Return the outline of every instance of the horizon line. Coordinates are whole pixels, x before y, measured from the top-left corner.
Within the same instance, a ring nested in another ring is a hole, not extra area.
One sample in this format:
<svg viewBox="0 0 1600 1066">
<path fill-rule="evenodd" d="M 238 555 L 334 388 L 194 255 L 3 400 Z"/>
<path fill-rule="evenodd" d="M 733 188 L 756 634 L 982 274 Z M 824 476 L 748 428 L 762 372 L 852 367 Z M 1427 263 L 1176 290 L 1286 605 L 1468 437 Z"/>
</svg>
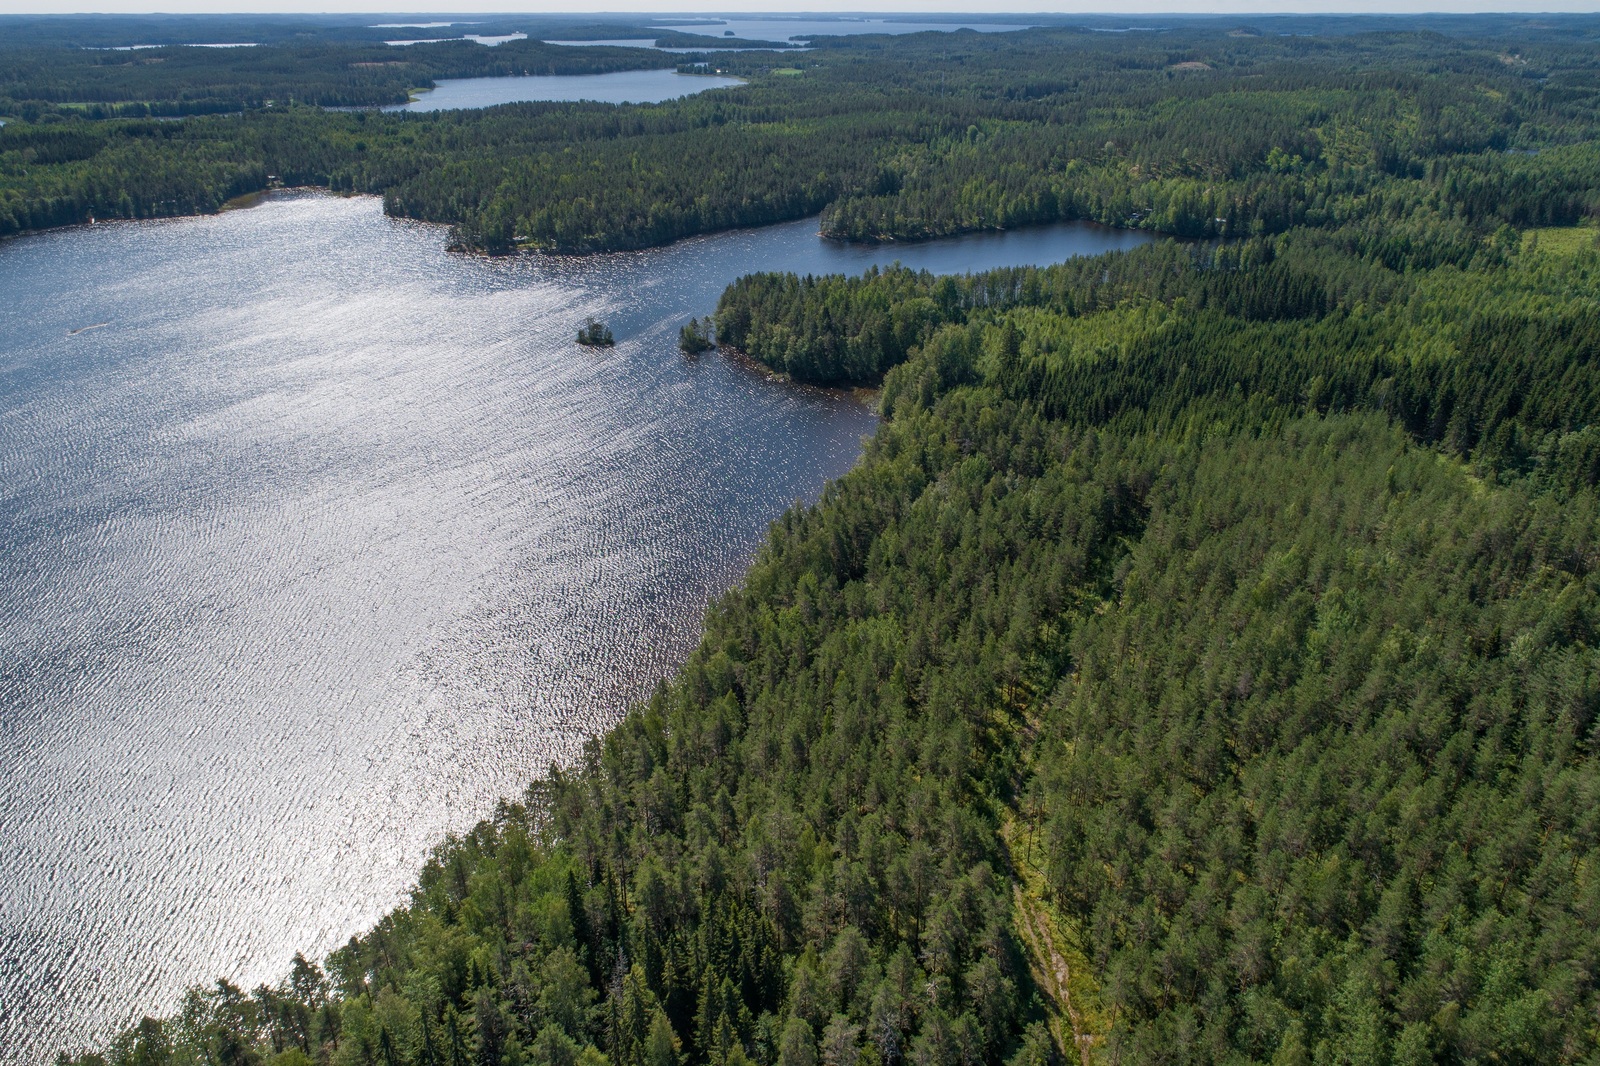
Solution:
<svg viewBox="0 0 1600 1066">
<path fill-rule="evenodd" d="M 985 11 L 938 0 L 859 7 L 847 0 L 802 8 L 782 7 L 755 2 L 742 7 L 710 9 L 664 9 L 645 2 L 606 0 L 589 9 L 580 2 L 560 12 L 543 12 L 520 6 L 521 0 L 458 11 L 393 0 L 351 0 L 331 5 L 308 4 L 303 0 L 248 0 L 237 4 L 212 0 L 171 0 L 151 6 L 147 0 L 115 0 L 79 7 L 50 2 L 15 4 L 0 0 L 0 17 L 277 16 L 331 17 L 344 16 L 437 16 L 461 19 L 479 15 L 555 19 L 624 16 L 758 18 L 959 16 L 993 22 L 1012 17 L 1095 18 L 1129 19 L 1250 17 L 1263 19 L 1321 17 L 1415 18 L 1473 15 L 1492 16 L 1552 17 L 1600 14 L 1600 0 L 1529 0 L 1525 3 L 1503 0 L 1464 0 L 1442 5 L 1422 0 L 1413 6 L 1388 0 L 1349 0 L 1337 6 L 1267 0 L 1235 0 L 1223 3 L 1167 3 L 1112 10 L 1101 6 L 1104 0 L 1078 5 L 1047 1 L 996 11 Z"/>
</svg>

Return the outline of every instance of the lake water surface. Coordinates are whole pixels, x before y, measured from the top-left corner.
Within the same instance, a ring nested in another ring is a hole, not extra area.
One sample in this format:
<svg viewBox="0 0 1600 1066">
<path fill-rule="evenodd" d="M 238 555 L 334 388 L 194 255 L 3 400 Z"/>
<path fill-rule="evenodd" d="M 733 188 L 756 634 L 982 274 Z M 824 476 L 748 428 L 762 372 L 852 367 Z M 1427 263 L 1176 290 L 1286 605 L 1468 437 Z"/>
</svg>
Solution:
<svg viewBox="0 0 1600 1066">
<path fill-rule="evenodd" d="M 729 30 L 736 39 L 783 42 L 806 41 L 818 36 L 891 35 L 925 32 L 948 32 L 967 28 L 979 32 L 1009 32 L 1027 29 L 1027 23 L 945 22 L 938 23 L 874 19 L 751 19 L 729 18 L 657 27 L 664 32 L 680 32 L 723 38 Z M 608 46 L 654 48 L 656 37 L 631 37 L 590 40 L 548 40 L 544 43 L 567 46 Z M 659 51 L 685 54 L 696 52 L 694 48 L 664 48 Z"/>
<path fill-rule="evenodd" d="M 294 950 L 320 957 L 399 902 L 431 845 L 517 792 L 670 672 L 693 643 L 705 602 L 737 581 L 773 517 L 850 468 L 875 418 L 848 397 L 788 386 L 714 354 L 688 360 L 675 349 L 676 331 L 690 314 L 710 311 L 726 283 L 749 270 L 850 271 L 895 259 L 948 272 L 1137 244 L 1140 236 L 1078 225 L 905 247 L 846 248 L 817 239 L 814 220 L 695 239 L 658 251 L 583 258 L 474 259 L 445 254 L 442 228 L 384 218 L 376 199 L 290 193 L 217 217 L 79 228 L 0 243 L 0 763 L 0 1062 L 46 1063 L 58 1047 L 95 1041 L 144 1012 L 173 1010 L 184 985 L 224 975 L 247 987 L 281 977 Z M 619 344 L 605 353 L 577 349 L 573 331 L 591 313 L 611 324 Z"/>
<path fill-rule="evenodd" d="M 841 36 L 886 34 L 893 35 L 926 32 L 949 32 L 964 28 L 980 32 L 1010 32 L 1029 28 L 1029 22 L 993 22 L 978 20 L 936 22 L 882 18 L 749 18 L 732 17 L 680 22 L 660 29 L 722 37 L 730 29 L 735 37 L 750 40 L 776 40 L 807 39 L 827 35 Z"/>
<path fill-rule="evenodd" d="M 685 75 L 672 70 L 640 70 L 591 75 L 554 75 L 491 77 L 437 80 L 434 89 L 423 92 L 406 104 L 384 107 L 383 111 L 428 111 L 483 108 L 507 103 L 538 101 L 625 103 L 657 103 L 709 90 L 744 84 L 739 79 L 706 75 Z"/>
</svg>

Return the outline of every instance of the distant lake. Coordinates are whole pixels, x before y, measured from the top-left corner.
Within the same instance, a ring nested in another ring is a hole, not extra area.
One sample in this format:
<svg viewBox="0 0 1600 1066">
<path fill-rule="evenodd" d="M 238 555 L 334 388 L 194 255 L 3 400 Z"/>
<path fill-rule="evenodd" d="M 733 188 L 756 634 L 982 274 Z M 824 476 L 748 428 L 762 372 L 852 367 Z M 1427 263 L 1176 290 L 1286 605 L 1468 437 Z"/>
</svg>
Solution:
<svg viewBox="0 0 1600 1066">
<path fill-rule="evenodd" d="M 258 42 L 228 42 L 226 43 L 185 43 L 176 45 L 160 44 L 142 44 L 122 46 L 98 47 L 90 47 L 86 50 L 102 51 L 106 50 L 115 51 L 135 51 L 171 47 L 191 47 L 224 49 L 258 47 Z"/>
<path fill-rule="evenodd" d="M 526 34 L 515 32 L 510 34 L 491 36 L 468 34 L 456 37 L 440 38 L 389 40 L 384 44 L 397 47 L 423 44 L 440 43 L 453 40 L 468 40 L 491 47 L 512 41 L 527 39 Z M 434 25 L 446 26 L 451 24 L 441 23 Z"/>
<path fill-rule="evenodd" d="M 715 54 L 728 49 L 688 48 L 672 47 L 658 48 L 654 43 L 658 38 L 628 38 L 592 40 L 545 40 L 545 44 L 574 47 L 591 47 L 600 46 L 646 48 L 663 52 L 681 54 Z M 749 51 L 776 51 L 800 53 L 812 50 L 805 47 L 793 47 L 780 49 L 755 47 L 738 50 Z"/>
<path fill-rule="evenodd" d="M 953 23 L 907 22 L 884 19 L 732 19 L 651 27 L 664 33 L 678 32 L 722 38 L 729 29 L 737 39 L 786 42 L 793 40 L 805 41 L 817 36 L 830 35 L 904 34 L 923 32 L 950 32 L 961 28 L 982 32 L 1010 32 L 1030 28 L 1028 23 L 957 22 Z M 548 40 L 544 43 L 566 46 L 608 46 L 654 48 L 655 37 L 643 38 L 618 38 L 595 40 Z M 704 50 L 674 47 L 659 50 L 669 52 L 686 53 Z"/>
<path fill-rule="evenodd" d="M 536 101 L 590 101 L 608 103 L 656 103 L 714 89 L 743 84 L 738 78 L 680 74 L 673 70 L 639 70 L 591 75 L 560 75 L 493 77 L 438 80 L 434 89 L 420 94 L 408 104 L 383 108 L 387 111 L 427 111 L 482 108 L 506 103 Z"/>
<path fill-rule="evenodd" d="M 877 419 L 849 396 L 791 386 L 715 352 L 687 359 L 675 345 L 680 324 L 711 311 L 726 284 L 747 271 L 853 272 L 894 261 L 948 273 L 1142 244 L 1144 235 L 1076 224 L 902 246 L 848 247 L 818 239 L 816 219 L 695 238 L 658 250 L 577 258 L 537 256 L 490 260 L 447 254 L 444 227 L 386 218 L 377 199 L 299 193 L 213 217 L 81 227 L 0 242 L 0 676 L 0 1064 L 37 1066 L 149 1013 L 175 1010 L 184 985 L 226 976 L 247 988 L 282 978 L 296 949 L 319 958 L 402 901 L 430 847 L 574 752 L 676 666 L 697 638 L 704 605 L 739 580 L 773 519 L 850 468 Z M 614 329 L 614 350 L 579 350 L 574 330 L 591 314 Z"/>
<path fill-rule="evenodd" d="M 781 41 L 829 35 L 903 34 L 923 32 L 948 32 L 960 29 L 968 29 L 980 32 L 1006 32 L 1027 29 L 1032 24 L 1025 22 L 960 21 L 944 22 L 902 21 L 884 18 L 838 19 L 793 18 L 753 19 L 729 18 L 651 28 L 721 37 L 729 29 L 737 38 Z"/>
</svg>

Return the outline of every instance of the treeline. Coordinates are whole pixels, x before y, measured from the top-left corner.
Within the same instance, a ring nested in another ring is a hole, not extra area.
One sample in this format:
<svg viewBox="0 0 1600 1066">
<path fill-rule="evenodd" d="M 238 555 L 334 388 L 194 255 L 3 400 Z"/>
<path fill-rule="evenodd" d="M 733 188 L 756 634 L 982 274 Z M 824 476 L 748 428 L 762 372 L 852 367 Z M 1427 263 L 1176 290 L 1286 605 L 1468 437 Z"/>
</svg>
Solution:
<svg viewBox="0 0 1600 1066">
<path fill-rule="evenodd" d="M 223 137 L 197 138 L 176 124 L 148 120 L 118 124 L 115 147 L 109 149 L 103 130 L 72 124 L 0 128 L 0 234 L 81 223 L 96 218 L 142 218 L 216 212 L 228 199 L 267 188 L 270 171 L 259 155 L 238 153 L 236 142 Z"/>
<path fill-rule="evenodd" d="M 824 232 L 848 240 L 912 239 L 1081 217 L 1185 237 L 1228 238 L 1405 218 L 1421 209 L 1478 227 L 1572 224 L 1600 209 L 1600 168 L 1594 148 L 1600 88 L 1593 49 L 1547 33 L 1473 40 L 1401 33 L 1319 38 L 1238 36 L 1207 27 L 1118 35 L 1047 29 L 1006 35 L 964 33 L 829 39 L 808 53 L 732 52 L 717 65 L 753 79 L 748 86 L 646 107 L 524 105 L 445 115 L 346 116 L 281 105 L 351 93 L 398 94 L 437 75 L 660 66 L 661 54 L 632 50 L 577 50 L 516 41 L 490 50 L 466 43 L 376 51 L 381 66 L 351 66 L 345 46 L 231 50 L 187 49 L 149 65 L 151 84 L 104 92 L 106 109 L 213 108 L 239 94 L 219 89 L 177 90 L 188 62 L 237 80 L 251 67 L 303 54 L 305 75 L 285 71 L 269 111 L 186 121 L 158 138 L 143 125 L 64 118 L 60 110 L 0 131 L 0 233 L 63 216 L 174 214 L 162 162 L 148 160 L 153 147 L 176 161 L 222 144 L 241 169 L 383 196 L 389 212 L 458 226 L 455 244 L 492 253 L 524 248 L 569 252 L 648 247 L 702 232 L 822 214 Z M 73 129 L 72 159 L 27 154 L 59 127 Z M 117 77 L 143 78 L 140 53 L 99 53 Z M 82 99 L 81 71 L 62 69 L 58 97 Z M 797 65 L 800 76 L 769 77 L 776 64 Z"/>
</svg>

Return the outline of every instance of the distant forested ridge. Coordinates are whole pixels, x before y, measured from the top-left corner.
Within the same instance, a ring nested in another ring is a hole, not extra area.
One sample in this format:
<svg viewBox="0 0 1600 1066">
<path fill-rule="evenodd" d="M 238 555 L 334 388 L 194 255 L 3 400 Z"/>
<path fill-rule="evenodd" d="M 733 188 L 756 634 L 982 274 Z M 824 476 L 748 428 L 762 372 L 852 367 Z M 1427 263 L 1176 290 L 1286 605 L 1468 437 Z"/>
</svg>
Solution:
<svg viewBox="0 0 1600 1066">
<path fill-rule="evenodd" d="M 1086 1064 L 1597 1063 L 1600 1051 L 1600 262 L 1586 21 L 1491 45 L 1463 20 L 1442 33 L 1279 39 L 1247 27 L 858 42 L 782 58 L 806 68 L 790 93 L 749 66 L 750 87 L 654 108 L 540 107 L 400 118 L 296 112 L 142 126 L 150 161 L 246 143 L 317 155 L 329 185 L 387 190 L 389 210 L 450 220 L 489 243 L 597 249 L 821 208 L 879 238 L 991 225 L 993 203 L 1033 203 L 1194 238 L 1061 264 L 944 278 L 894 267 L 853 278 L 755 274 L 728 287 L 714 316 L 715 338 L 802 382 L 878 385 L 884 422 L 855 471 L 780 519 L 744 582 L 712 608 L 690 660 L 613 729 L 431 857 L 409 901 L 320 964 L 300 958 L 278 984 L 196 987 L 172 1017 L 145 1021 L 75 1066 L 1059 1066 Z M 3 135 L 68 138 L 119 129 L 64 120 Z M 694 165 L 711 175 L 691 208 L 673 198 Z M 366 144 L 359 167 L 328 145 Z"/>
<path fill-rule="evenodd" d="M 571 72 L 668 65 L 682 58 L 642 49 L 572 49 L 525 40 L 487 49 L 465 41 L 398 48 L 333 40 L 236 50 L 169 48 L 154 53 L 0 49 L 0 109 L 14 118 L 0 133 L 0 233 L 101 217 L 144 217 L 211 209 L 238 191 L 264 187 L 268 176 L 383 196 L 390 213 L 457 225 L 457 244 L 495 252 L 521 247 L 574 252 L 653 246 L 696 233 L 822 214 L 824 233 L 847 240 L 909 239 L 1077 218 L 1189 237 L 1240 237 L 1409 215 L 1417 205 L 1479 224 L 1566 225 L 1596 212 L 1600 171 L 1594 148 L 1600 66 L 1595 20 L 1538 21 L 1467 19 L 1456 38 L 1412 30 L 1294 37 L 1243 31 L 1215 21 L 1157 32 L 1109 34 L 1070 29 L 820 39 L 808 53 L 735 52 L 711 57 L 716 68 L 751 78 L 751 84 L 655 106 L 525 105 L 434 115 L 331 115 L 303 103 L 389 103 L 432 78 L 472 73 Z M 243 115 L 152 125 L 92 117 L 243 109 Z"/>
</svg>

